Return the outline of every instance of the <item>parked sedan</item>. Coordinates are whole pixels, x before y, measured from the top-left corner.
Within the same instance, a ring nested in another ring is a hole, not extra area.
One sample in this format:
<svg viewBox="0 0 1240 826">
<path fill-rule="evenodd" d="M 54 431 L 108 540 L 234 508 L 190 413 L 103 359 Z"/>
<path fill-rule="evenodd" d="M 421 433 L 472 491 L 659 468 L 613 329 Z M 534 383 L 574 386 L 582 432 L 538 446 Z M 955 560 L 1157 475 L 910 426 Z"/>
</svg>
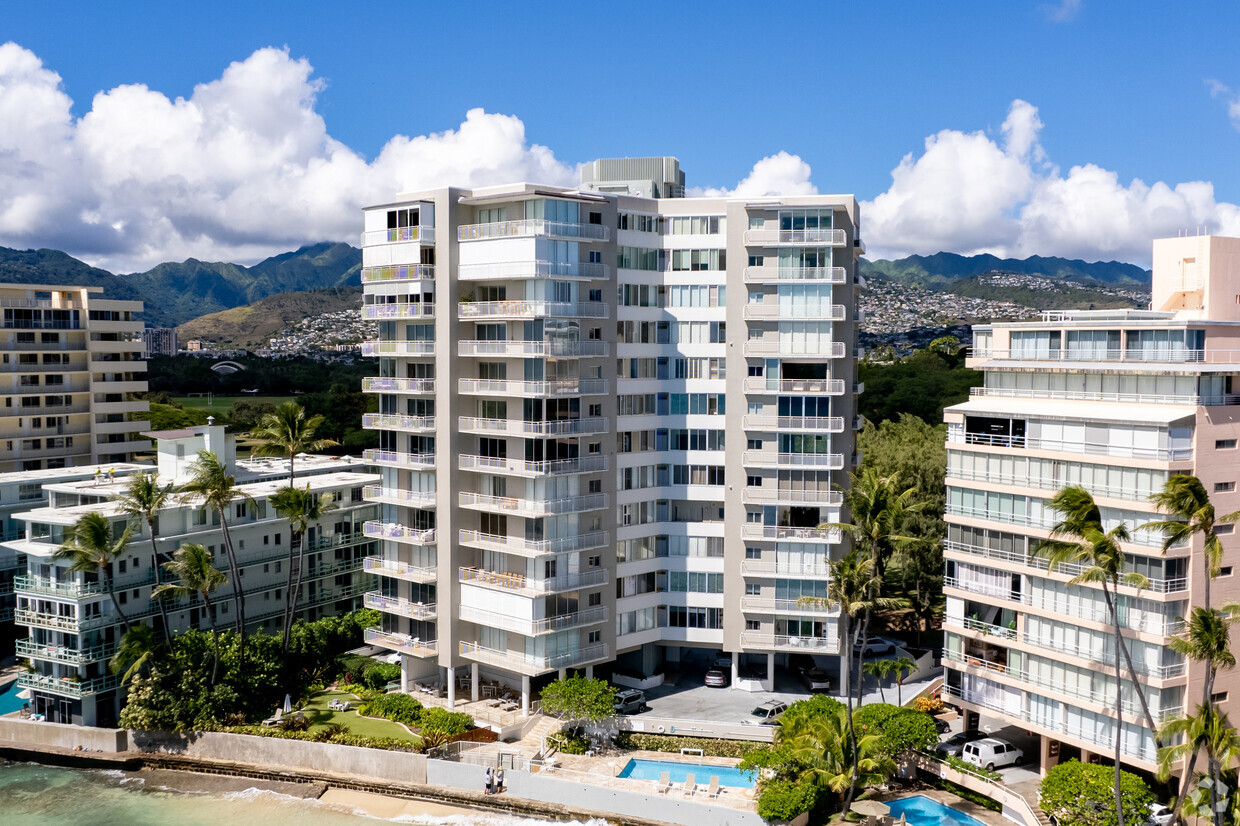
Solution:
<svg viewBox="0 0 1240 826">
<path fill-rule="evenodd" d="M 960 757 L 965 745 L 987 737 L 986 733 L 976 729 L 969 729 L 953 735 L 940 743 L 934 749 L 940 754 Z"/>
<path fill-rule="evenodd" d="M 709 687 L 727 687 L 730 683 L 730 676 L 729 671 L 717 666 L 713 666 L 707 670 L 705 675 L 704 684 Z"/>
<path fill-rule="evenodd" d="M 878 637 L 872 637 L 864 640 L 858 640 L 854 645 L 854 654 L 863 654 L 867 657 L 882 655 L 889 653 L 895 649 L 891 641 Z"/>
<path fill-rule="evenodd" d="M 830 684 L 828 676 L 823 670 L 815 666 L 803 667 L 797 669 L 798 675 L 801 681 L 808 691 L 813 692 L 823 692 L 830 691 Z"/>
</svg>

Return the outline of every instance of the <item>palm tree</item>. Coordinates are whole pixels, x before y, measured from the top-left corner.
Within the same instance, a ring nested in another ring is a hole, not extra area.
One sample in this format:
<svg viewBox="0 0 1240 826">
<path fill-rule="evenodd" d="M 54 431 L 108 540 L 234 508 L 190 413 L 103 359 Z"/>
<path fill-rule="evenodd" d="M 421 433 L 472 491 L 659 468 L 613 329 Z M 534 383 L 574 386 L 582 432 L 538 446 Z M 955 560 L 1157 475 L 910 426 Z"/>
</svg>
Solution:
<svg viewBox="0 0 1240 826">
<path fill-rule="evenodd" d="M 98 575 L 103 589 L 110 597 L 114 608 L 125 632 L 130 629 L 130 624 L 121 607 L 114 590 L 112 582 L 111 564 L 125 553 L 132 531 L 128 525 L 119 538 L 114 539 L 112 523 L 100 513 L 93 511 L 83 515 L 71 526 L 65 529 L 62 544 L 52 555 L 53 561 L 68 562 L 70 571 L 80 573 L 94 573 Z"/>
<path fill-rule="evenodd" d="M 295 459 L 298 454 L 321 450 L 339 444 L 334 440 L 314 437 L 324 420 L 324 415 L 316 415 L 307 419 L 304 408 L 292 401 L 281 404 L 273 413 L 265 414 L 250 435 L 262 443 L 252 451 L 254 455 L 287 457 L 289 461 L 289 486 L 293 487 L 295 480 Z"/>
<path fill-rule="evenodd" d="M 864 664 L 864 673 L 874 677 L 878 684 L 881 702 L 885 703 L 885 692 L 883 682 L 892 675 L 893 671 L 892 667 L 895 663 L 895 660 L 885 659 L 879 659 Z"/>
<path fill-rule="evenodd" d="M 158 586 L 153 593 L 153 597 L 161 602 L 168 599 L 185 597 L 196 594 L 202 598 L 211 629 L 213 652 L 212 686 L 216 682 L 219 658 L 215 611 L 210 595 L 228 581 L 226 575 L 215 566 L 212 554 L 201 544 L 185 543 L 173 555 L 173 559 L 163 564 L 164 569 L 177 578 L 177 584 L 168 583 Z"/>
<path fill-rule="evenodd" d="M 179 491 L 199 497 L 204 508 L 215 511 L 219 515 L 224 550 L 233 588 L 233 598 L 237 609 L 236 622 L 240 645 L 241 661 L 244 662 L 245 627 L 244 608 L 240 571 L 236 558 L 228 525 L 228 513 L 235 499 L 255 508 L 253 498 L 237 489 L 234 477 L 230 475 L 215 453 L 204 450 L 199 452 L 197 461 L 190 467 L 192 475 L 190 481 L 181 486 Z"/>
<path fill-rule="evenodd" d="M 289 520 L 291 531 L 289 550 L 288 581 L 283 629 L 283 650 L 287 654 L 304 568 L 304 555 L 302 547 L 305 534 L 311 523 L 318 521 L 336 507 L 328 495 L 316 496 L 310 492 L 310 487 L 308 483 L 304 489 L 291 487 L 282 488 L 270 497 L 270 503 L 278 515 Z"/>
<path fill-rule="evenodd" d="M 858 548 L 875 560 L 875 576 L 873 584 L 877 593 L 881 592 L 886 566 L 897 550 L 918 541 L 917 537 L 902 536 L 898 532 L 908 517 L 924 509 L 927 503 L 911 501 L 917 492 L 916 486 L 900 490 L 899 480 L 894 476 L 881 476 L 876 468 L 866 468 L 859 474 L 850 474 L 850 486 L 845 495 L 845 502 L 852 519 L 851 523 L 830 524 L 826 527 L 838 528 L 849 534 Z"/>
<path fill-rule="evenodd" d="M 135 474 L 124 492 L 114 498 L 122 512 L 133 520 L 142 520 L 146 522 L 150 535 L 152 572 L 158 585 L 159 560 L 156 539 L 156 517 L 158 512 L 165 507 L 172 495 L 172 485 L 159 486 L 155 473 Z M 159 608 L 162 627 L 164 634 L 170 636 L 166 607 L 160 602 Z"/>
<path fill-rule="evenodd" d="M 113 674 L 122 674 L 121 683 L 127 683 L 146 666 L 150 664 L 158 648 L 154 629 L 144 624 L 136 624 L 125 633 L 121 640 L 116 652 L 109 661 L 109 667 Z"/>
<path fill-rule="evenodd" d="M 1178 802 L 1181 815 L 1191 814 L 1183 810 L 1188 802 L 1187 790 L 1193 781 L 1192 767 L 1198 752 L 1205 751 L 1210 767 L 1230 765 L 1240 756 L 1240 735 L 1231 725 L 1226 713 L 1211 705 L 1197 705 L 1194 714 L 1171 720 L 1161 729 L 1160 740 L 1169 741 L 1182 737 L 1180 742 L 1160 749 L 1158 757 L 1158 778 L 1164 781 L 1170 777 L 1173 767 L 1185 758 L 1189 758 L 1189 768 L 1181 782 L 1181 790 Z M 1216 825 L 1222 823 L 1222 815 L 1217 806 L 1217 782 L 1213 782 L 1210 791 L 1210 808 Z M 1218 781 L 1217 769 L 1211 768 L 1210 780 Z"/>
<path fill-rule="evenodd" d="M 1175 474 L 1170 477 L 1160 492 L 1151 496 L 1150 500 L 1171 517 L 1142 525 L 1140 529 L 1160 531 L 1164 534 L 1163 552 L 1191 541 L 1194 536 L 1202 535 L 1206 574 L 1203 583 L 1203 607 L 1210 608 L 1210 581 L 1220 574 L 1223 549 L 1216 531 L 1216 524 L 1234 522 L 1240 519 L 1240 510 L 1218 518 L 1203 484 L 1197 477 L 1185 474 Z"/>
<path fill-rule="evenodd" d="M 1051 509 L 1063 515 L 1063 519 L 1052 529 L 1051 538 L 1041 543 L 1034 552 L 1047 555 L 1049 572 L 1066 564 L 1080 567 L 1082 571 L 1069 581 L 1068 585 L 1097 584 L 1101 586 L 1114 629 L 1115 643 L 1115 676 L 1116 680 L 1115 789 L 1118 826 L 1123 826 L 1121 783 L 1123 676 L 1121 661 L 1123 641 L 1116 603 L 1120 583 L 1139 588 L 1148 586 L 1148 578 L 1134 572 L 1124 573 L 1126 558 L 1120 544 L 1130 539 L 1128 529 L 1123 522 L 1108 531 L 1103 531 L 1101 514 L 1090 493 L 1080 486 L 1071 486 L 1057 493 L 1048 503 Z M 1151 714 L 1149 721 L 1152 730 L 1157 731 Z M 1139 685 L 1133 673 L 1131 683 Z"/>
<path fill-rule="evenodd" d="M 792 760 L 800 769 L 799 782 L 830 790 L 835 796 L 845 796 L 843 813 L 849 812 L 854 787 L 869 787 L 884 782 L 895 770 L 893 758 L 879 753 L 878 735 L 866 735 L 853 745 L 851 713 L 841 708 L 838 713 L 811 716 L 803 715 L 779 724 L 775 732 L 775 743 L 778 748 L 785 749 Z"/>
<path fill-rule="evenodd" d="M 902 683 L 905 675 L 910 674 L 916 670 L 916 664 L 910 657 L 903 656 L 890 661 L 892 674 L 895 678 L 897 687 L 897 705 L 903 708 L 902 697 Z"/>
</svg>

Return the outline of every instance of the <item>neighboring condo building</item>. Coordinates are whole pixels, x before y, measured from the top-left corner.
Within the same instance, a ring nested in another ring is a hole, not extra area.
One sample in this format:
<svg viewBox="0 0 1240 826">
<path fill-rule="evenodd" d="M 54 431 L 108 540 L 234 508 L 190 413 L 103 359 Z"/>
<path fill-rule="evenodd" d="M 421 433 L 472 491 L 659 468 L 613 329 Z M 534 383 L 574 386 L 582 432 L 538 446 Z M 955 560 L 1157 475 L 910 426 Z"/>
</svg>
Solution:
<svg viewBox="0 0 1240 826">
<path fill-rule="evenodd" d="M 380 361 L 380 377 L 363 382 L 380 406 L 363 424 L 380 432 L 381 449 L 370 455 L 384 479 L 366 495 L 380 506 L 387 537 L 371 566 L 394 605 L 368 639 L 403 654 L 405 682 L 438 675 L 452 691 L 467 668 L 476 693 L 479 673 L 520 689 L 527 708 L 532 687 L 566 670 L 613 663 L 615 672 L 650 679 L 691 652 L 730 654 L 735 684 L 753 690 L 769 689 L 786 652 L 837 654 L 836 610 L 802 605 L 801 596 L 826 597 L 828 558 L 841 553 L 840 534 L 818 526 L 840 520 L 841 492 L 854 461 L 856 257 L 860 254 L 857 202 L 850 196 L 743 198 L 647 197 L 681 195 L 685 179 L 675 158 L 599 160 L 584 168 L 582 190 L 523 184 L 475 189 L 446 188 L 401 195 L 399 201 L 366 209 L 363 249 L 364 318 L 379 321 L 379 338 L 362 348 Z"/>
<path fill-rule="evenodd" d="M 1119 586 L 1119 618 L 1138 678 L 1158 724 L 1201 702 L 1204 669 L 1167 648 L 1168 638 L 1182 631 L 1191 606 L 1201 602 L 1205 572 L 1200 541 L 1162 553 L 1162 535 L 1134 529 L 1161 517 L 1148 502 L 1174 472 L 1199 476 L 1220 515 L 1239 509 L 1240 394 L 1240 238 L 1190 237 L 1154 241 L 1151 310 L 1057 311 L 1044 313 L 1042 320 L 975 326 L 971 367 L 984 371 L 985 380 L 966 403 L 948 408 L 945 662 L 947 693 L 957 704 L 1040 734 L 1042 771 L 1073 756 L 1113 755 L 1115 728 L 1114 628 L 1100 587 L 1067 584 L 1078 570 L 1066 567 L 1052 574 L 1034 551 L 1060 517 L 1046 501 L 1069 484 L 1092 491 L 1108 529 L 1124 521 L 1133 535 L 1124 548 L 1131 569 L 1150 579 L 1144 589 Z M 1121 747 L 1126 764 L 1153 771 L 1157 749 L 1135 692 L 1126 674 Z M 1223 575 L 1211 584 L 1213 605 L 1240 598 L 1234 525 L 1219 529 L 1224 548 Z M 1222 670 L 1216 680 L 1214 702 L 1228 710 L 1231 690 L 1240 690 L 1234 677 Z"/>
<path fill-rule="evenodd" d="M 67 527 L 92 510 L 113 520 L 117 537 L 127 521 L 114 500 L 129 484 L 126 474 L 104 472 L 97 477 L 44 484 L 45 504 L 15 516 L 25 523 L 25 538 L 6 543 L 9 550 L 26 556 L 26 571 L 15 578 L 16 625 L 28 633 L 16 643 L 17 656 L 29 659 L 34 669 L 19 676 L 19 683 L 32 692 L 31 710 L 49 720 L 89 725 L 115 725 L 121 702 L 119 680 L 106 665 L 123 634 L 121 621 L 96 575 L 74 573 L 52 559 Z M 229 515 L 228 524 L 241 573 L 247 626 L 279 634 L 284 613 L 291 537 L 288 521 L 276 515 L 268 499 L 289 482 L 287 459 L 235 459 L 235 443 L 222 426 L 209 425 L 147 434 L 157 439 L 159 483 L 179 485 L 187 480 L 200 450 L 213 450 L 235 475 L 239 493 L 252 498 L 253 504 L 238 498 Z M 334 507 L 306 533 L 298 616 L 310 619 L 346 612 L 373 602 L 374 579 L 362 569 L 364 558 L 375 553 L 377 544 L 366 535 L 377 509 L 363 499 L 363 489 L 379 481 L 360 461 L 310 455 L 296 460 L 297 484 L 332 497 Z M 121 610 L 130 622 L 144 622 L 161 631 L 159 609 L 150 596 L 157 581 L 152 566 L 149 528 L 143 522 L 135 524 L 125 555 L 113 565 L 112 576 Z M 229 574 L 218 514 L 202 509 L 196 499 L 176 494 L 156 519 L 156 538 L 161 563 L 185 543 L 198 543 L 213 551 L 217 567 Z M 208 627 L 209 620 L 199 597 L 168 604 L 170 631 Z M 235 627 L 235 583 L 230 582 L 213 599 L 220 630 Z M 174 581 L 161 569 L 159 582 Z"/>
<path fill-rule="evenodd" d="M 141 337 L 143 345 L 143 358 L 149 358 L 153 356 L 175 356 L 178 351 L 178 342 L 176 328 L 166 328 L 146 327 L 141 330 Z"/>
<path fill-rule="evenodd" d="M 150 423 L 143 420 L 150 406 L 135 395 L 148 390 L 140 336 L 142 325 L 135 317 L 142 311 L 142 302 L 104 299 L 100 287 L 5 284 L 0 285 L 0 310 L 4 324 L 0 336 L 0 394 L 5 397 L 0 413 L 0 473 L 131 461 L 135 453 L 150 450 L 150 442 L 137 437 Z"/>
</svg>

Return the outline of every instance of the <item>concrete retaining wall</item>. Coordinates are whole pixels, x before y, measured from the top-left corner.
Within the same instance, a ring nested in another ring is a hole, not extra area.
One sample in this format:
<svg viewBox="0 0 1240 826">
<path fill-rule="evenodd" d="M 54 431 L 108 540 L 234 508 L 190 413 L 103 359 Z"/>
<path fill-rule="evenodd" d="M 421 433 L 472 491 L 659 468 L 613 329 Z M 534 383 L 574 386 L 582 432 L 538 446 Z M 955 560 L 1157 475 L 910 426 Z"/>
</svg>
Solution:
<svg viewBox="0 0 1240 826">
<path fill-rule="evenodd" d="M 7 717 L 0 717 L 0 740 L 23 746 L 59 748 L 73 750 L 79 747 L 85 750 L 112 753 L 125 752 L 128 747 L 127 731 L 122 730 L 32 721 L 27 719 Z"/>
<path fill-rule="evenodd" d="M 663 735 L 772 742 L 774 735 L 774 726 L 748 726 L 739 724 L 656 717 L 645 714 L 638 716 L 624 716 L 613 718 L 612 724 L 617 730 Z"/>
<path fill-rule="evenodd" d="M 130 746 L 135 751 L 151 754 L 173 754 L 208 760 L 253 764 L 274 768 L 313 771 L 324 771 L 396 783 L 427 784 L 427 760 L 426 755 L 342 745 L 217 732 L 178 733 L 130 731 Z"/>
</svg>

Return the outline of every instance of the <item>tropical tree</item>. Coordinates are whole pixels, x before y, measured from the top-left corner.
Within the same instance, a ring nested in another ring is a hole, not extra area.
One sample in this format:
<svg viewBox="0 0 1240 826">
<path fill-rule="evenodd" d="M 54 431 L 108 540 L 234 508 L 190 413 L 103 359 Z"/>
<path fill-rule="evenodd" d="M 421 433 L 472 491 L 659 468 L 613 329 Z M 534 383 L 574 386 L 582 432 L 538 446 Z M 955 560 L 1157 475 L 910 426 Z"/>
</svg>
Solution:
<svg viewBox="0 0 1240 826">
<path fill-rule="evenodd" d="M 151 550 L 151 568 L 158 581 L 159 562 L 156 538 L 157 528 L 156 519 L 158 512 L 167 505 L 172 495 L 172 484 L 159 486 L 156 473 L 144 473 L 133 476 L 124 492 L 116 496 L 115 500 L 122 512 L 132 520 L 143 520 L 149 529 Z M 170 635 L 166 607 L 161 602 L 158 606 L 160 612 L 161 626 L 165 635 Z"/>
<path fill-rule="evenodd" d="M 100 513 L 92 511 L 85 514 L 65 530 L 61 547 L 54 552 L 52 558 L 58 562 L 67 562 L 70 572 L 97 574 L 102 588 L 110 597 L 115 611 L 125 632 L 130 629 L 130 624 L 120 605 L 114 590 L 111 564 L 125 553 L 133 530 L 128 525 L 119 537 L 114 537 L 113 524 Z"/>
<path fill-rule="evenodd" d="M 850 486 L 843 498 L 853 522 L 827 525 L 847 532 L 859 550 L 873 558 L 875 566 L 875 579 L 873 583 L 876 593 L 881 592 L 886 567 L 898 550 L 917 541 L 917 537 L 901 535 L 899 531 L 904 525 L 908 517 L 925 509 L 929 503 L 915 500 L 917 489 L 913 486 L 902 488 L 899 478 L 893 475 L 882 476 L 877 469 L 870 467 L 850 476 Z"/>
<path fill-rule="evenodd" d="M 614 716 L 615 688 L 605 680 L 585 678 L 579 675 L 573 675 L 551 682 L 542 689 L 540 702 L 543 713 L 558 717 L 567 721 L 571 731 L 577 730 L 583 722 L 598 722 Z"/>
<path fill-rule="evenodd" d="M 180 487 L 180 491 L 198 497 L 203 507 L 216 512 L 219 518 L 226 561 L 229 567 L 229 577 L 232 583 L 236 608 L 236 625 L 240 640 L 242 660 L 244 660 L 245 622 L 240 570 L 234 550 L 228 522 L 229 511 L 236 499 L 255 508 L 254 499 L 238 489 L 235 480 L 216 454 L 204 449 L 190 468 L 191 479 Z"/>
<path fill-rule="evenodd" d="M 308 483 L 304 489 L 291 487 L 282 488 L 270 497 L 270 503 L 277 514 L 289 521 L 291 532 L 289 550 L 286 604 L 283 622 L 283 651 L 288 652 L 292 625 L 295 617 L 304 568 L 304 537 L 310 525 L 324 517 L 327 513 L 336 508 L 329 495 L 316 496 L 310 492 L 310 487 Z"/>
<path fill-rule="evenodd" d="M 1163 551 L 1191 542 L 1196 535 L 1203 538 L 1203 552 L 1206 568 L 1206 576 L 1202 583 L 1203 607 L 1210 608 L 1210 581 L 1220 575 L 1223 549 L 1216 530 L 1218 524 L 1236 522 L 1240 517 L 1240 510 L 1218 518 L 1203 484 L 1197 477 L 1186 474 L 1175 474 L 1170 477 L 1161 491 L 1150 496 L 1151 502 L 1168 515 L 1168 519 L 1154 521 L 1141 526 L 1142 530 L 1161 531 L 1164 535 Z"/>
<path fill-rule="evenodd" d="M 308 418 L 302 405 L 290 401 L 280 405 L 275 411 L 264 415 L 250 435 L 262 443 L 253 450 L 254 455 L 287 457 L 289 461 L 289 486 L 293 487 L 295 480 L 295 459 L 298 454 L 322 450 L 339 443 L 328 438 L 316 438 L 316 432 L 324 423 L 324 415 L 316 415 Z"/>
<path fill-rule="evenodd" d="M 1116 721 L 1115 752 L 1114 756 L 1116 808 L 1119 826 L 1123 826 L 1121 787 L 1123 676 L 1120 653 L 1125 650 L 1117 608 L 1118 588 L 1121 583 L 1138 588 L 1148 586 L 1148 578 L 1134 572 L 1125 572 L 1126 558 L 1120 544 L 1130 539 L 1128 529 L 1123 522 L 1108 531 L 1104 531 L 1100 511 L 1089 492 L 1078 486 L 1070 486 L 1056 494 L 1048 503 L 1051 509 L 1063 515 L 1063 519 L 1052 528 L 1051 538 L 1041 543 L 1035 551 L 1047 557 L 1049 572 L 1069 564 L 1081 570 L 1068 585 L 1096 584 L 1101 587 L 1114 630 L 1115 641 Z M 1144 698 L 1134 674 L 1130 675 L 1145 707 Z M 1157 731 L 1151 714 L 1149 720 L 1151 731 Z"/>
<path fill-rule="evenodd" d="M 1161 739 L 1167 742 L 1182 738 L 1179 742 L 1160 749 L 1158 759 L 1158 778 L 1167 781 L 1175 765 L 1185 758 L 1189 758 L 1189 765 L 1182 780 L 1179 801 L 1181 814 L 1199 816 L 1203 814 L 1190 802 L 1193 796 L 1188 792 L 1189 784 L 1194 783 L 1193 767 L 1197 754 L 1204 751 L 1210 768 L 1209 809 L 1216 825 L 1221 825 L 1223 812 L 1219 810 L 1217 795 L 1220 766 L 1230 766 L 1240 755 L 1240 735 L 1231 725 L 1227 714 L 1213 705 L 1197 705 L 1194 714 L 1169 721 L 1161 730 Z"/>
<path fill-rule="evenodd" d="M 842 708 L 838 713 L 796 717 L 777 726 L 775 733 L 776 748 L 785 751 L 795 768 L 797 781 L 830 791 L 836 798 L 844 797 L 843 810 L 845 814 L 849 811 L 853 790 L 858 786 L 865 788 L 882 783 L 895 772 L 895 763 L 891 757 L 882 753 L 877 735 L 872 734 L 857 738 L 852 730 L 852 714 Z"/>
<path fill-rule="evenodd" d="M 159 647 L 154 630 L 150 626 L 139 623 L 130 628 L 123 636 L 114 655 L 109 661 L 109 669 L 115 674 L 122 674 L 121 683 L 128 683 L 145 668 L 153 664 Z"/>
<path fill-rule="evenodd" d="M 219 661 L 219 652 L 216 625 L 215 608 L 210 595 L 228 581 L 226 575 L 215 567 L 213 556 L 203 545 L 186 542 L 173 554 L 173 558 L 162 566 L 177 579 L 177 583 L 168 583 L 160 585 L 154 590 L 152 596 L 161 603 L 169 599 L 180 598 L 196 594 L 202 598 L 210 626 L 213 651 L 213 666 L 211 676 L 211 685 L 216 684 Z"/>
<path fill-rule="evenodd" d="M 905 656 L 888 661 L 892 663 L 891 668 L 892 675 L 895 679 L 897 688 L 897 705 L 903 708 L 902 697 L 902 686 L 904 677 L 917 669 L 916 663 L 910 658 Z"/>
<path fill-rule="evenodd" d="M 874 677 L 878 685 L 880 696 L 880 701 L 885 704 L 885 697 L 884 682 L 893 675 L 893 667 L 896 661 L 889 659 L 879 659 L 864 663 L 864 673 Z"/>
</svg>

